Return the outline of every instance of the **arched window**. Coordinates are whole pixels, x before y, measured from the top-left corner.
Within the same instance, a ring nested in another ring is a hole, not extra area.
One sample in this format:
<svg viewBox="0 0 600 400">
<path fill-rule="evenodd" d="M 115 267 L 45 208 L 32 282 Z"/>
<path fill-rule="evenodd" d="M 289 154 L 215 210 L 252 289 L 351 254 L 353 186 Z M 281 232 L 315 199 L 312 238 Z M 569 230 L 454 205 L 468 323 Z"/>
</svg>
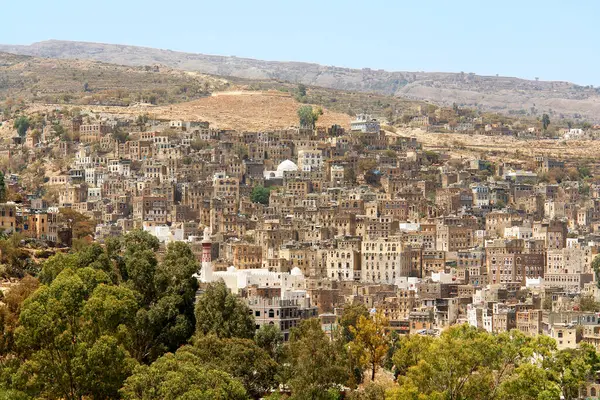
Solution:
<svg viewBox="0 0 600 400">
<path fill-rule="evenodd" d="M 274 318 L 275 314 L 273 309 L 270 309 L 268 313 L 269 318 Z"/>
</svg>

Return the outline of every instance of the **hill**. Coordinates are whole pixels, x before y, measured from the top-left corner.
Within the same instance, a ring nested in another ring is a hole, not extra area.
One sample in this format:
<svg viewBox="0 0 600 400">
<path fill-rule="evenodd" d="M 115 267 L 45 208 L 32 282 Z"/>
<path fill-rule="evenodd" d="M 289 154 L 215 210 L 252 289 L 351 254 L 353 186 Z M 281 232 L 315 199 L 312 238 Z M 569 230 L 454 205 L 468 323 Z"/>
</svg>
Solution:
<svg viewBox="0 0 600 400">
<path fill-rule="evenodd" d="M 209 95 L 214 91 L 227 89 L 230 85 L 227 80 L 193 72 L 176 70 L 166 67 L 125 66 L 87 60 L 52 59 L 18 55 L 7 53 L 0 53 L 0 99 L 11 97 L 35 102 L 116 105 L 126 105 L 136 102 L 144 102 L 156 104 L 166 104 L 190 100 Z"/>
<path fill-rule="evenodd" d="M 80 59 L 56 59 L 0 53 L 0 101 L 9 98 L 34 103 L 101 106 L 146 106 L 182 103 L 208 97 L 213 93 L 225 91 L 242 93 L 246 95 L 241 102 L 249 103 L 255 100 L 260 104 L 264 99 L 282 98 L 287 104 L 281 111 L 285 112 L 292 101 L 297 109 L 299 105 L 295 98 L 303 103 L 319 105 L 329 110 L 345 115 L 344 124 L 349 116 L 363 111 L 382 118 L 397 116 L 421 103 L 392 96 L 361 92 L 354 92 L 310 86 L 302 97 L 298 96 L 298 85 L 279 80 L 226 78 L 189 71 L 179 70 L 164 66 L 127 66 Z M 279 117 L 274 109 L 269 109 L 272 127 Z M 252 90 L 261 94 L 270 93 L 267 97 L 260 95 L 247 97 Z M 289 118 L 284 116 L 282 120 L 289 125 Z M 241 114 L 245 113 L 247 109 L 240 109 Z M 214 99 L 207 102 L 214 105 Z M 262 115 L 266 111 L 256 111 Z M 274 97 L 274 91 L 280 95 Z"/>
<path fill-rule="evenodd" d="M 1 51 L 34 56 L 67 59 L 85 59 L 134 66 L 162 65 L 173 68 L 221 76 L 229 76 L 257 80 L 274 79 L 328 88 L 350 91 L 370 92 L 401 97 L 413 100 L 425 100 L 446 105 L 457 104 L 482 110 L 524 115 L 529 114 L 535 116 L 545 112 L 555 117 L 600 119 L 600 90 L 592 87 L 585 87 L 567 82 L 538 81 L 496 76 L 480 76 L 470 73 L 406 72 L 390 72 L 381 70 L 340 68 L 309 63 L 266 61 L 243 58 L 187 53 L 133 46 L 52 40 L 32 44 L 28 46 L 0 45 Z"/>
<path fill-rule="evenodd" d="M 209 121 L 212 127 L 223 129 L 234 129 L 242 131 L 254 131 L 284 128 L 298 124 L 297 110 L 302 104 L 289 94 L 278 91 L 253 91 L 237 90 L 220 92 L 193 101 L 161 106 L 154 106 L 146 104 L 139 104 L 127 107 L 123 106 L 81 106 L 81 112 L 86 113 L 108 115 L 135 116 L 148 113 L 153 119 L 168 120 L 179 119 L 195 121 Z M 336 112 L 323 108 L 323 115 L 318 118 L 317 126 L 328 127 L 335 124 L 349 128 L 350 117 L 346 114 Z M 52 109 L 55 105 L 34 104 L 29 107 L 29 112 L 37 112 Z"/>
</svg>

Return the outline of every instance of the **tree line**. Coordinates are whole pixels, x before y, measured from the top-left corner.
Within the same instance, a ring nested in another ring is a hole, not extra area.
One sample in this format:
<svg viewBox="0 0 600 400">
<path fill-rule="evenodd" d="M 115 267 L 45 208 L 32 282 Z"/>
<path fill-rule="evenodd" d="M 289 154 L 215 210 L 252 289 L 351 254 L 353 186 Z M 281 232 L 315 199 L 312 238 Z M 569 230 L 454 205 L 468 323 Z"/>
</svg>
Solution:
<svg viewBox="0 0 600 400">
<path fill-rule="evenodd" d="M 517 331 L 494 335 L 465 325 L 451 327 L 437 337 L 414 335 L 400 337 L 390 330 L 389 323 L 383 314 L 370 312 L 363 304 L 347 304 L 338 320 L 338 328 L 326 333 L 319 319 L 304 320 L 292 330 L 287 343 L 277 325 L 263 325 L 258 330 L 250 308 L 221 282 L 210 284 L 198 295 L 198 282 L 193 275 L 200 267 L 187 243 L 171 242 L 161 254 L 158 240 L 147 233 L 135 231 L 121 237 L 108 240 L 104 246 L 92 244 L 67 254 L 59 253 L 45 261 L 36 277 L 28 275 L 6 293 L 0 306 L 0 399 L 94 399 L 164 400 L 217 399 L 363 399 L 575 399 L 598 368 L 598 356 L 592 347 L 584 345 L 577 349 L 557 350 L 555 340 L 544 336 L 529 337 Z M 389 378 L 387 385 L 379 382 L 384 376 Z"/>
</svg>

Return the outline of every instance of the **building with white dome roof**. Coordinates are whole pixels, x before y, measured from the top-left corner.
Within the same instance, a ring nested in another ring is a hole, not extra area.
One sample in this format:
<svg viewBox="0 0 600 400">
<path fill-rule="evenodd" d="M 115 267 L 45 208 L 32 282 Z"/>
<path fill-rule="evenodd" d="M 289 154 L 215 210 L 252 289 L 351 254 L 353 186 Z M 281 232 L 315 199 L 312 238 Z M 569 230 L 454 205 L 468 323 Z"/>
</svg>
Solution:
<svg viewBox="0 0 600 400">
<path fill-rule="evenodd" d="M 291 160 L 287 159 L 280 163 L 275 171 L 264 171 L 264 179 L 267 180 L 279 179 L 283 179 L 285 172 L 295 172 L 299 170 L 298 165 Z"/>
</svg>

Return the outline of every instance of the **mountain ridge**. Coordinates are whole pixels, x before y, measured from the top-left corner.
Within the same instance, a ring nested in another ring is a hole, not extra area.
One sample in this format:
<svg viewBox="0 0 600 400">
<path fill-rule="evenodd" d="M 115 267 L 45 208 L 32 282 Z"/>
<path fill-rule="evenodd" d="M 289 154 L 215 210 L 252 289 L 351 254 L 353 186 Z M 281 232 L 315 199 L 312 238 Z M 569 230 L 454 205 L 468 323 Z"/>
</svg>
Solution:
<svg viewBox="0 0 600 400">
<path fill-rule="evenodd" d="M 248 79 L 272 79 L 342 90 L 392 95 L 412 100 L 428 101 L 448 106 L 454 103 L 482 110 L 534 116 L 547 112 L 555 117 L 598 120 L 600 113 L 600 92 L 591 86 L 586 87 L 563 81 L 540 81 L 511 77 L 478 75 L 471 73 L 390 71 L 368 68 L 358 69 L 322 65 L 297 61 L 268 61 L 232 56 L 210 55 L 127 45 L 55 40 L 50 40 L 26 45 L 0 45 L 0 51 L 40 57 L 75 59 L 85 59 L 124 65 L 137 66 L 160 64 L 173 68 L 221 76 L 229 76 Z"/>
</svg>

